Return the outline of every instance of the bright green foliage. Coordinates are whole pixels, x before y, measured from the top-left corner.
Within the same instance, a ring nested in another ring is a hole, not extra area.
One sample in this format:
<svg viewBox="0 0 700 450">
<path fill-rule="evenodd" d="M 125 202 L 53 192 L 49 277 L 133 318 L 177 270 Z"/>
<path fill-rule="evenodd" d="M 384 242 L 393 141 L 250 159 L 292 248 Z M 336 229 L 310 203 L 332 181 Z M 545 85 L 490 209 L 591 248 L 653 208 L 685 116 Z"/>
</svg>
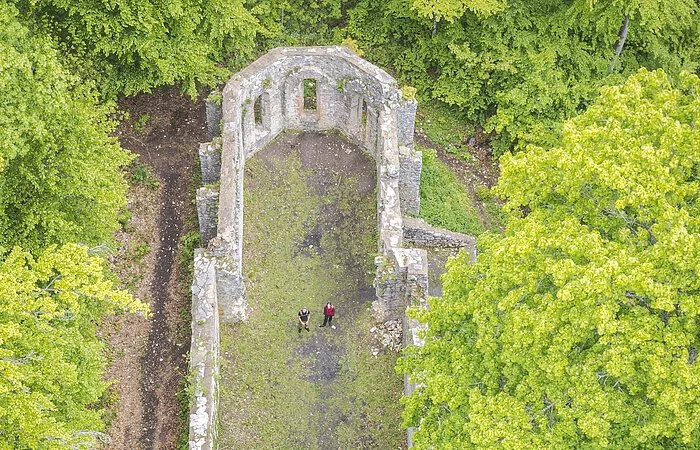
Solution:
<svg viewBox="0 0 700 450">
<path fill-rule="evenodd" d="M 478 212 L 473 205 L 469 194 L 466 189 L 456 178 L 449 168 L 437 158 L 435 151 L 425 148 L 421 148 L 423 155 L 423 167 L 421 175 L 420 194 L 420 217 L 432 225 L 459 232 L 475 235 L 481 234 L 485 229 L 480 221 Z"/>
<path fill-rule="evenodd" d="M 506 207 L 514 213 L 503 236 L 483 237 L 477 264 L 470 265 L 465 255 L 452 261 L 444 281 L 443 299 L 432 299 L 430 312 L 415 313 L 429 324 L 426 346 L 409 350 L 401 366 L 423 385 L 406 402 L 406 425 L 421 426 L 415 436 L 417 448 L 465 449 L 469 448 L 570 449 L 624 448 L 649 449 L 698 448 L 700 437 L 700 363 L 696 361 L 700 338 L 700 128 L 700 78 L 684 73 L 675 89 L 663 72 L 642 70 L 621 86 L 606 88 L 585 113 L 565 124 L 561 145 L 549 151 L 537 148 L 503 159 L 498 191 L 508 199 Z"/>
<path fill-rule="evenodd" d="M 110 135 L 115 123 L 106 117 L 112 110 L 112 105 L 98 105 L 93 91 L 64 70 L 59 62 L 59 57 L 48 41 L 39 37 L 18 22 L 15 9 L 0 0 L 0 129 L 0 158 L 2 165 L 0 180 L 0 253 L 4 253 L 17 244 L 32 252 L 52 243 L 83 242 L 91 245 L 105 241 L 117 226 L 117 212 L 125 203 L 125 183 L 118 169 L 131 159 Z"/>
<path fill-rule="evenodd" d="M 234 59 L 232 65 L 238 65 L 251 55 L 256 31 L 260 28 L 255 19 L 244 6 L 242 0 L 170 0 L 164 1 L 140 0 L 136 2 L 127 0 L 13 0 L 24 16 L 31 21 L 32 26 L 47 33 L 55 39 L 63 53 L 70 56 L 73 64 L 88 78 L 97 80 L 100 91 L 109 95 L 120 93 L 128 95 L 150 90 L 154 87 L 182 82 L 185 90 L 192 95 L 196 94 L 195 81 L 214 85 L 226 72 L 215 64 L 228 55 Z"/>
<path fill-rule="evenodd" d="M 381 2 L 363 0 L 348 12 L 348 31 L 367 52 L 368 57 L 381 65 L 394 67 L 400 76 L 427 95 L 460 109 L 472 123 L 480 124 L 487 132 L 495 131 L 494 149 L 497 156 L 517 144 L 557 145 L 563 120 L 580 113 L 595 96 L 600 86 L 618 83 L 642 66 L 650 68 L 664 68 L 675 77 L 681 68 L 695 70 L 700 59 L 700 17 L 696 2 L 689 0 L 610 2 L 586 0 L 567 2 L 548 0 L 511 0 L 502 8 L 494 5 L 487 16 L 459 1 L 439 2 L 396 0 Z M 609 73 L 621 25 L 627 12 L 630 16 L 628 37 L 614 73 Z M 436 36 L 432 35 L 432 11 L 445 17 L 437 26 Z M 437 12 L 435 4 L 447 10 Z M 414 8 L 417 3 L 424 5 L 422 9 Z"/>
<path fill-rule="evenodd" d="M 410 8 L 416 12 L 419 16 L 424 17 L 433 18 L 437 21 L 445 20 L 451 22 L 461 17 L 468 9 L 478 14 L 486 16 L 504 8 L 505 4 L 505 0 L 474 0 L 470 1 L 460 0 L 411 0 Z"/>
<path fill-rule="evenodd" d="M 100 374 L 104 361 L 101 344 L 95 336 L 96 324 L 104 314 L 121 310 L 145 311 L 146 306 L 134 300 L 125 292 L 116 290 L 112 282 L 104 277 L 104 262 L 102 258 L 89 256 L 86 248 L 72 244 L 60 248 L 50 247 L 36 259 L 16 247 L 0 265 L 0 450 L 85 448 L 99 436 L 96 432 L 103 428 L 99 410 L 89 407 L 99 400 L 106 388 Z"/>
</svg>

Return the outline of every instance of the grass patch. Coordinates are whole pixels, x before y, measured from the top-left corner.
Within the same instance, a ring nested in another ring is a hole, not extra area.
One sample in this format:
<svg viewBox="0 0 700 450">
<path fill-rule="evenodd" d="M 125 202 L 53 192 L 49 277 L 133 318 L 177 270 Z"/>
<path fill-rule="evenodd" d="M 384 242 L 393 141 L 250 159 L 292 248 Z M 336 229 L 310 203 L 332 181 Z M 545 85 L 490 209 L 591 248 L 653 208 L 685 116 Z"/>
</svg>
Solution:
<svg viewBox="0 0 700 450">
<path fill-rule="evenodd" d="M 135 159 L 132 163 L 129 168 L 131 184 L 140 184 L 154 190 L 160 186 L 160 184 L 155 177 L 151 168 Z"/>
<path fill-rule="evenodd" d="M 223 326 L 221 338 L 221 394 L 219 446 L 228 449 L 249 449 L 402 448 L 404 439 L 399 399 L 402 391 L 402 378 L 394 373 L 395 353 L 372 357 L 369 347 L 371 320 L 368 304 L 368 278 L 373 269 L 371 254 L 376 251 L 376 195 L 371 192 L 363 196 L 357 196 L 357 180 L 346 175 L 320 195 L 308 182 L 312 175 L 295 152 L 265 164 L 257 156 L 246 163 L 244 265 L 247 299 L 253 310 L 247 323 Z M 336 330 L 316 327 L 322 320 L 321 307 L 329 299 L 337 306 Z M 312 310 L 311 332 L 297 333 L 297 312 L 302 306 Z"/>
<path fill-rule="evenodd" d="M 145 113 L 145 114 L 140 115 L 137 120 L 136 119 L 132 125 L 132 126 L 134 130 L 137 134 L 143 134 L 147 126 L 151 120 L 151 118 L 149 114 Z"/>
<path fill-rule="evenodd" d="M 423 153 L 423 166 L 421 175 L 420 194 L 420 217 L 432 225 L 471 235 L 478 235 L 486 230 L 480 220 L 477 209 L 473 206 L 471 197 L 464 186 L 460 183 L 450 169 L 438 159 L 434 150 L 423 148 L 419 148 Z"/>
<path fill-rule="evenodd" d="M 416 129 L 420 130 L 434 143 L 445 149 L 449 153 L 455 154 L 468 161 L 472 161 L 475 159 L 468 150 L 467 145 L 468 138 L 474 134 L 474 127 L 468 124 L 466 119 L 461 116 L 458 110 L 435 100 L 431 101 L 421 101 L 416 116 Z"/>
</svg>

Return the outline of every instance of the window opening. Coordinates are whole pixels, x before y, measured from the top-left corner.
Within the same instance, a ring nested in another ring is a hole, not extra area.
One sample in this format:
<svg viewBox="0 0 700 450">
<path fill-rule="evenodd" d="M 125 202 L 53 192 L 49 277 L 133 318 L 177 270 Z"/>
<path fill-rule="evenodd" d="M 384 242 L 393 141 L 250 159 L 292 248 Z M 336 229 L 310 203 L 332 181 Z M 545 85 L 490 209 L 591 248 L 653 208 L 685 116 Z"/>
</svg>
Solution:
<svg viewBox="0 0 700 450">
<path fill-rule="evenodd" d="M 262 99 L 262 96 L 258 96 L 255 101 L 253 107 L 254 122 L 256 127 L 262 127 L 263 125 Z"/>
<path fill-rule="evenodd" d="M 315 111 L 317 108 L 317 79 L 303 79 L 304 101 L 304 109 L 309 110 Z"/>
<path fill-rule="evenodd" d="M 360 123 L 362 127 L 365 127 L 367 123 L 367 114 L 368 116 L 367 109 L 367 105 L 363 98 L 361 101 L 361 116 Z"/>
</svg>

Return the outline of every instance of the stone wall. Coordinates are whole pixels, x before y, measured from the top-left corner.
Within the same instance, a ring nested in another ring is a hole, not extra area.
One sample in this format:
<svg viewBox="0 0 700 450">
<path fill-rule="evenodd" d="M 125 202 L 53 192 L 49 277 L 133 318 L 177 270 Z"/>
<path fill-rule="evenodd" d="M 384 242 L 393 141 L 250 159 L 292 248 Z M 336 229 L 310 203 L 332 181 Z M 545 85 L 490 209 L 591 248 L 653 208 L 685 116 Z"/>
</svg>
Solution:
<svg viewBox="0 0 700 450">
<path fill-rule="evenodd" d="M 199 223 L 200 237 L 202 245 L 207 245 L 216 235 L 216 224 L 218 212 L 218 207 L 219 191 L 215 188 L 205 186 L 198 189 L 196 193 L 196 203 Z"/>
<path fill-rule="evenodd" d="M 404 100 L 396 81 L 384 71 L 357 56 L 345 47 L 279 48 L 272 50 L 233 77 L 226 85 L 220 111 L 216 102 L 209 101 L 206 108 L 209 133 L 213 140 L 200 146 L 199 152 L 204 186 L 196 193 L 202 241 L 207 248 L 197 250 L 195 261 L 195 278 L 192 289 L 193 309 L 191 363 L 195 392 L 190 415 L 190 449 L 206 450 L 215 448 L 219 330 L 219 321 L 235 322 L 248 319 L 248 312 L 242 275 L 243 191 L 245 161 L 286 129 L 319 130 L 338 130 L 365 150 L 376 161 L 377 179 L 377 213 L 379 234 L 376 285 L 377 297 L 373 305 L 378 318 L 403 320 L 406 344 L 415 340 L 420 326 L 405 320 L 405 308 L 410 305 L 424 305 L 428 284 L 426 250 L 403 248 L 405 236 L 438 242 L 444 234 L 437 231 L 407 232 L 403 215 L 419 213 L 419 189 L 423 156 L 413 148 L 413 137 L 416 100 Z M 304 84 L 316 84 L 315 96 L 305 94 Z M 424 230 L 420 226 L 410 225 L 408 230 Z M 221 129 L 221 139 L 214 138 Z"/>
<path fill-rule="evenodd" d="M 211 140 L 216 137 L 221 135 L 222 108 L 221 94 L 217 91 L 213 91 L 210 95 L 206 102 L 206 117 L 208 137 Z"/>
<path fill-rule="evenodd" d="M 204 185 L 211 184 L 218 182 L 219 180 L 221 168 L 221 139 L 216 138 L 211 142 L 201 144 L 198 151 L 202 178 L 202 182 Z"/>
<path fill-rule="evenodd" d="M 218 398 L 219 348 L 219 319 L 214 260 L 201 249 L 195 251 L 194 266 L 194 276 L 192 288 L 192 335 L 189 366 L 194 397 L 191 406 L 189 420 L 189 450 L 213 450 L 216 439 L 216 429 Z"/>
<path fill-rule="evenodd" d="M 403 237 L 411 245 L 422 247 L 453 248 L 462 248 L 469 252 L 473 261 L 476 257 L 476 238 L 465 234 L 453 232 L 448 230 L 434 227 L 428 224 L 421 219 L 405 217 L 403 219 Z"/>
<path fill-rule="evenodd" d="M 401 175 L 399 185 L 401 205 L 402 214 L 418 215 L 420 208 L 420 180 L 422 169 L 422 152 L 416 151 L 411 147 L 401 146 L 399 149 L 399 158 Z"/>
</svg>

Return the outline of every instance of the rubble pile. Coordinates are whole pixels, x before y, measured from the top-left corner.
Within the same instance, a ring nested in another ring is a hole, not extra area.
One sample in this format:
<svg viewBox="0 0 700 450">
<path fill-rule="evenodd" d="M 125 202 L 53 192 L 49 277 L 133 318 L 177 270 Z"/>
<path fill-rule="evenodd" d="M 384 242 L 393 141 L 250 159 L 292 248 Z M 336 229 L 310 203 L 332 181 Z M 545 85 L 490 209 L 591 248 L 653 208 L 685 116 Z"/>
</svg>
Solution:
<svg viewBox="0 0 700 450">
<path fill-rule="evenodd" d="M 375 343 L 386 349 L 395 352 L 399 352 L 403 346 L 403 328 L 400 320 L 390 320 L 370 329 L 370 331 L 375 338 Z M 378 347 L 373 347 L 371 350 L 373 356 L 377 356 L 382 349 Z"/>
</svg>

